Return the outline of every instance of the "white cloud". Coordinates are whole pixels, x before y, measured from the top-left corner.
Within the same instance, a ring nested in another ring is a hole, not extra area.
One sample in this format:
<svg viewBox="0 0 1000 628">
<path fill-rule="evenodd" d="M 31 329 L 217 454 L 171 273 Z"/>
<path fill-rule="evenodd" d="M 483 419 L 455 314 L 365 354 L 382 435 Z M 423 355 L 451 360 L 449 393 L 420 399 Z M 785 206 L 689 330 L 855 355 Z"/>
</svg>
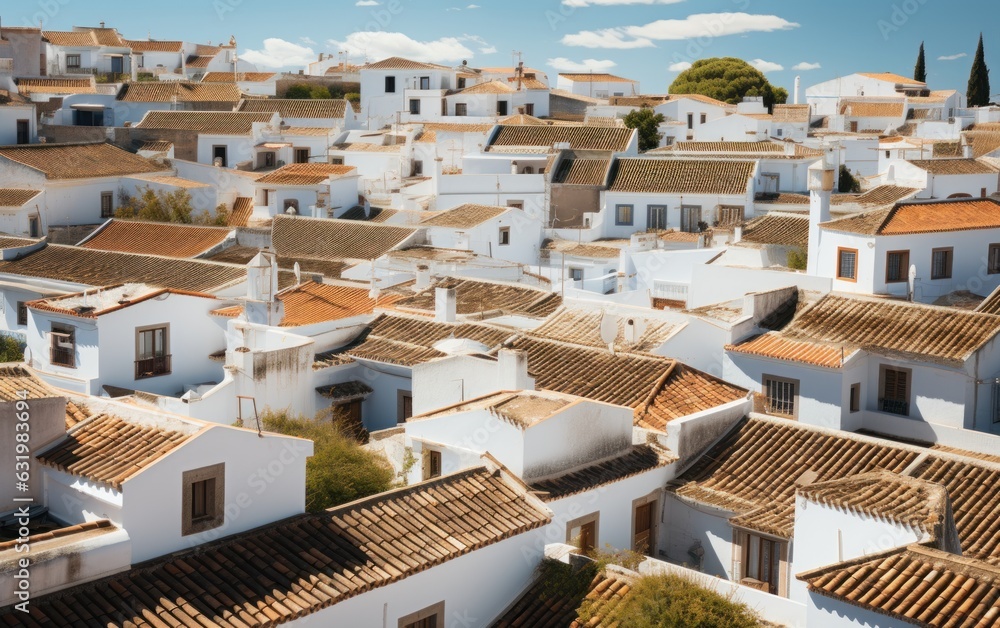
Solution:
<svg viewBox="0 0 1000 628">
<path fill-rule="evenodd" d="M 316 53 L 310 48 L 277 38 L 266 38 L 263 43 L 263 49 L 258 50 L 248 49 L 241 54 L 240 58 L 249 63 L 269 68 L 278 68 L 298 66 L 304 66 L 316 59 Z"/>
<path fill-rule="evenodd" d="M 959 59 L 968 56 L 967 53 L 958 53 L 958 54 L 942 56 L 938 57 L 938 60 L 943 61 L 951 61 Z"/>
<path fill-rule="evenodd" d="M 299 37 L 299 41 L 303 44 L 307 46 L 313 46 L 317 44 L 314 40 L 307 36 Z"/>
<path fill-rule="evenodd" d="M 678 62 L 668 65 L 668 70 L 672 72 L 682 72 L 692 67 L 692 63 L 684 61 Z"/>
<path fill-rule="evenodd" d="M 480 8 L 480 5 L 472 4 L 471 4 L 467 6 L 466 9 L 471 10 Z"/>
<path fill-rule="evenodd" d="M 486 46 L 488 47 L 483 47 L 478 50 L 482 54 L 494 54 L 497 52 L 497 48 L 494 46 Z"/>
<path fill-rule="evenodd" d="M 816 63 L 802 62 L 793 66 L 792 69 L 798 71 L 805 71 L 816 70 L 821 68 L 821 63 Z"/>
<path fill-rule="evenodd" d="M 685 0 L 562 0 L 562 4 L 566 6 L 575 7 L 602 6 L 637 5 L 668 4 L 677 4 Z"/>
<path fill-rule="evenodd" d="M 742 13 L 707 13 L 691 15 L 683 19 L 658 20 L 641 26 L 629 26 L 603 29 L 595 31 L 583 31 L 563 37 L 562 44 L 595 48 L 638 48 L 654 46 L 654 41 L 673 41 L 704 37 L 715 37 L 756 32 L 769 32 L 796 28 L 801 25 L 773 15 L 761 15 Z"/>
<path fill-rule="evenodd" d="M 481 45 L 481 49 L 490 49 L 482 39 L 474 36 L 464 35 L 460 37 L 444 37 L 436 40 L 426 41 L 415 40 L 403 33 L 397 32 L 373 32 L 361 31 L 349 34 L 343 41 L 330 40 L 326 43 L 334 49 L 347 51 L 351 56 L 367 56 L 368 59 L 375 60 L 396 56 L 423 62 L 447 63 L 472 58 L 476 53 L 465 44 L 469 42 Z"/>
<path fill-rule="evenodd" d="M 381 3 L 376 0 L 358 0 L 354 6 L 363 7 L 379 6 Z"/>
<path fill-rule="evenodd" d="M 783 66 L 777 63 L 766 61 L 760 58 L 749 61 L 750 65 L 762 72 L 771 72 L 784 70 Z"/>
<path fill-rule="evenodd" d="M 554 69 L 560 72 L 578 73 L 589 72 L 606 72 L 618 65 L 614 61 L 608 60 L 586 59 L 580 62 L 573 61 L 563 57 L 549 58 L 546 63 Z"/>
</svg>

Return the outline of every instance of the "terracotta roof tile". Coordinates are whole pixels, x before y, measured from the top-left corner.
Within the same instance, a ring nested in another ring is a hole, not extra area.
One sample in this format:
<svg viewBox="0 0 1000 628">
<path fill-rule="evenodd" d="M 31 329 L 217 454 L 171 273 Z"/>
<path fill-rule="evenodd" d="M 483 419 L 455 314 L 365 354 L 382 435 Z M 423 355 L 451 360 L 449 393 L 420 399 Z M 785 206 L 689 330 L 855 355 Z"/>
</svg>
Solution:
<svg viewBox="0 0 1000 628">
<path fill-rule="evenodd" d="M 883 72 L 881 73 L 859 73 L 859 75 L 869 78 L 904 85 L 925 85 L 925 83 L 911 78 L 902 76 L 894 73 Z"/>
<path fill-rule="evenodd" d="M 810 199 L 809 195 L 790 193 L 767 193 L 757 192 L 755 196 L 755 202 L 765 204 L 794 205 L 809 205 Z"/>
<path fill-rule="evenodd" d="M 561 126 L 516 125 L 500 125 L 486 150 L 494 152 L 515 152 L 523 148 L 542 148 L 550 151 L 555 143 L 569 143 L 571 149 L 613 152 L 621 152 L 627 149 L 634 133 L 634 129 L 569 125 Z"/>
<path fill-rule="evenodd" d="M 509 94 L 516 91 L 506 83 L 497 80 L 493 80 L 476 84 L 460 91 L 459 94 L 464 95 L 489 94 Z"/>
<path fill-rule="evenodd" d="M 176 81 L 163 81 L 157 82 L 145 81 L 143 82 L 128 82 L 123 84 L 116 97 L 117 101 L 124 102 L 169 103 L 210 102 L 235 103 L 241 99 L 241 92 L 235 84 L 214 84 L 192 83 Z"/>
<path fill-rule="evenodd" d="M 38 456 L 39 461 L 48 466 L 109 485 L 118 490 L 122 490 L 122 483 L 188 440 L 194 432 L 176 431 L 152 425 L 134 423 L 117 416 L 102 414 L 81 423 L 71 430 L 63 441 Z"/>
<path fill-rule="evenodd" d="M 566 583 L 578 583 L 561 574 L 556 584 L 544 578 L 540 578 L 493 624 L 491 628 L 578 628 L 603 626 L 607 617 L 628 597 L 632 589 L 631 583 L 610 573 L 600 572 L 581 583 L 583 587 L 566 586 Z M 557 562 L 559 571 L 568 575 L 572 574 L 570 566 Z M 595 569 L 584 567 L 587 571 L 579 573 L 585 575 L 592 573 Z"/>
<path fill-rule="evenodd" d="M 805 104 L 796 105 L 794 104 L 776 104 L 773 109 L 772 117 L 775 122 L 802 123 L 806 123 L 810 122 L 810 115 L 811 109 L 809 105 Z"/>
<path fill-rule="evenodd" d="M 611 82 L 634 83 L 637 81 L 606 73 L 560 73 L 559 76 L 577 82 Z"/>
<path fill-rule="evenodd" d="M 606 349 L 607 345 L 601 337 L 601 321 L 605 314 L 604 310 L 580 310 L 564 308 L 559 310 L 542 325 L 533 330 L 532 334 L 543 338 L 595 348 Z M 647 318 L 622 314 L 618 316 L 618 335 L 615 343 L 616 349 L 644 353 L 654 351 L 681 327 L 677 324 L 651 317 Z M 637 342 L 630 344 L 625 341 L 625 333 L 626 319 L 639 319 L 645 329 Z"/>
<path fill-rule="evenodd" d="M 201 79 L 201 83 L 233 83 L 234 79 L 240 82 L 267 82 L 278 75 L 273 72 L 239 72 L 234 76 L 234 72 L 208 72 Z"/>
<path fill-rule="evenodd" d="M 621 248 L 608 245 L 603 245 L 599 242 L 584 244 L 579 243 L 573 240 L 560 240 L 556 239 L 549 242 L 544 246 L 543 250 L 559 252 L 564 255 L 584 258 L 599 259 L 618 259 L 621 253 Z"/>
<path fill-rule="evenodd" d="M 960 455 L 967 457 L 994 463 L 1000 464 L 1000 455 L 986 454 L 953 447 L 940 444 L 936 444 L 931 447 L 932 450 Z"/>
<path fill-rule="evenodd" d="M 900 203 L 892 208 L 863 213 L 821 224 L 823 228 L 836 231 L 842 231 L 864 235 L 893 236 L 913 234 L 1000 228 L 1000 202 L 993 199 L 981 199 L 975 198 L 943 201 Z"/>
<path fill-rule="evenodd" d="M 584 185 L 601 186 L 605 185 L 611 159 L 566 158 L 561 162 L 552 182 L 556 184 L 571 185 Z"/>
<path fill-rule="evenodd" d="M 355 142 L 353 143 L 347 143 L 335 144 L 331 146 L 331 150 L 337 151 L 354 152 L 370 152 L 393 153 L 400 153 L 402 146 L 397 144 L 389 145 L 374 144 L 363 142 Z"/>
<path fill-rule="evenodd" d="M 524 114 L 518 114 L 499 119 L 498 124 L 507 125 L 547 125 L 548 123 L 536 117 Z"/>
<path fill-rule="evenodd" d="M 294 257 L 278 255 L 278 267 L 283 270 L 293 270 L 295 263 L 299 264 L 301 272 L 305 274 L 320 274 L 328 278 L 338 279 L 346 265 L 343 261 L 322 259 Z M 257 247 L 241 246 L 231 246 L 205 258 L 210 261 L 223 263 L 245 265 L 262 249 Z"/>
<path fill-rule="evenodd" d="M 273 114 L 266 113 L 187 111 L 149 111 L 135 128 L 144 129 L 172 129 L 210 134 L 231 135 L 251 135 L 254 123 L 271 123 Z"/>
<path fill-rule="evenodd" d="M 400 211 L 388 208 L 369 207 L 369 215 L 366 216 L 365 207 L 361 206 L 355 206 L 342 214 L 338 219 L 345 220 L 354 220 L 369 221 L 377 223 L 383 223 L 396 214 Z"/>
<path fill-rule="evenodd" d="M 984 162 L 974 159 L 932 159 L 930 160 L 910 160 L 909 163 L 930 173 L 936 175 L 968 175 L 983 174 L 996 175 L 998 169 Z"/>
<path fill-rule="evenodd" d="M 145 564 L 137 568 L 32 601 L 29 617 L 14 619 L 12 607 L 0 614 L 0 623 L 31 621 L 35 625 L 70 625 L 75 622 L 106 626 L 145 625 L 152 616 L 165 625 L 200 625 L 208 623 L 228 627 L 277 624 L 301 618 L 365 592 L 382 587 L 516 535 L 539 528 L 551 521 L 551 515 L 515 481 L 501 472 L 482 467 L 374 496 L 320 513 L 303 515 Z"/>
<path fill-rule="evenodd" d="M 183 46 L 183 41 L 168 41 L 146 40 L 125 40 L 125 44 L 135 53 L 157 52 L 168 52 L 181 53 Z"/>
<path fill-rule="evenodd" d="M 905 103 L 901 100 L 894 102 L 864 101 L 858 100 L 843 100 L 840 105 L 840 114 L 848 117 L 863 118 L 883 117 L 888 118 L 903 118 L 905 114 Z"/>
<path fill-rule="evenodd" d="M 435 292 L 437 288 L 450 288 L 456 291 L 457 314 L 467 316 L 475 316 L 479 314 L 499 313 L 538 317 L 548 316 L 561 305 L 562 299 L 558 294 L 522 284 L 508 283 L 459 278 L 447 278 L 438 282 L 432 287 L 413 296 L 399 300 L 396 304 L 397 309 L 415 310 L 420 313 L 433 314 L 435 309 Z"/>
<path fill-rule="evenodd" d="M 174 146 L 173 142 L 169 141 L 143 141 L 137 145 L 133 144 L 135 146 L 137 151 L 167 152 Z"/>
<path fill-rule="evenodd" d="M 369 297 L 369 287 L 361 287 L 311 282 L 307 282 L 279 293 L 278 297 L 284 305 L 284 317 L 281 323 L 281 327 L 298 327 L 327 321 L 336 320 L 372 313 L 377 303 L 378 307 L 388 307 L 399 299 L 399 295 L 391 292 L 382 294 L 377 300 Z"/>
<path fill-rule="evenodd" d="M 338 220 L 313 219 L 298 217 L 275 216 L 272 225 L 272 244 L 279 256 L 298 258 L 313 258 L 329 260 L 343 260 L 347 259 L 372 260 L 399 246 L 415 233 L 414 229 L 367 222 Z"/>
<path fill-rule="evenodd" d="M 450 337 L 461 338 L 483 343 L 488 347 L 494 347 L 510 336 L 510 331 L 486 325 L 467 323 L 456 324 L 442 323 L 420 318 L 382 315 L 371 323 L 367 334 L 359 344 L 346 351 L 349 356 L 405 366 L 412 366 L 446 355 L 433 348 L 435 344 Z"/>
<path fill-rule="evenodd" d="M 425 219 L 420 223 L 420 227 L 440 227 L 458 229 L 465 229 L 472 228 L 500 216 L 511 209 L 506 207 L 480 205 L 476 204 L 464 204 L 448 210 L 436 212 L 430 217 Z"/>
<path fill-rule="evenodd" d="M 856 197 L 846 199 L 841 202 L 847 202 L 856 203 L 865 206 L 879 206 L 890 205 L 907 199 L 915 195 L 921 189 L 892 185 L 880 185 Z"/>
<path fill-rule="evenodd" d="M 840 368 L 843 364 L 844 359 L 854 353 L 854 349 L 841 346 L 803 340 L 795 340 L 787 338 L 776 332 L 770 332 L 738 344 L 725 346 L 725 350 L 730 352 L 771 358 L 802 363 L 830 368 Z"/>
<path fill-rule="evenodd" d="M 36 78 L 32 79 L 18 78 L 16 82 L 19 92 L 24 95 L 29 95 L 34 93 L 51 94 L 96 94 L 96 88 L 92 78 L 74 79 Z"/>
<path fill-rule="evenodd" d="M 618 160 L 613 168 L 609 190 L 616 192 L 634 192 L 680 194 L 711 194 L 742 195 L 746 194 L 756 166 L 752 161 L 706 161 L 673 159 L 627 158 Z"/>
<path fill-rule="evenodd" d="M 208 67 L 214 60 L 216 55 L 212 54 L 210 55 L 191 55 L 186 59 L 185 64 L 187 68 L 192 68 L 196 69 Z"/>
<path fill-rule="evenodd" d="M 42 34 L 43 39 L 56 46 L 73 47 L 96 47 L 99 45 L 95 34 L 88 29 L 83 31 L 43 31 Z"/>
<path fill-rule="evenodd" d="M 237 197 L 233 204 L 233 207 L 228 217 L 227 222 L 228 226 L 233 227 L 247 227 L 254 210 L 254 201 L 252 197 Z"/>
<path fill-rule="evenodd" d="M 1 366 L 0 371 L 0 402 L 12 402 L 22 399 L 19 393 L 24 390 L 27 394 L 26 399 L 41 399 L 62 396 L 38 378 L 33 373 L 23 366 Z"/>
<path fill-rule="evenodd" d="M 667 451 L 651 445 L 639 445 L 631 448 L 625 453 L 618 457 L 602 461 L 556 477 L 532 482 L 530 486 L 531 490 L 537 493 L 540 499 L 547 502 L 557 500 L 644 473 L 653 469 L 665 466 L 677 459 Z"/>
<path fill-rule="evenodd" d="M 802 159 L 819 158 L 825 154 L 823 150 L 811 148 L 798 143 L 766 141 L 681 141 L 669 146 L 653 150 L 653 154 L 673 154 L 694 153 L 701 157 L 708 157 L 702 153 L 716 153 L 729 156 L 765 157 L 769 159 Z"/>
<path fill-rule="evenodd" d="M 16 248 L 38 244 L 40 240 L 25 238 L 5 236 L 0 236 L 0 249 Z"/>
<path fill-rule="evenodd" d="M 53 143 L 0 147 L 0 157 L 23 164 L 45 174 L 47 179 L 77 179 L 121 176 L 165 171 L 165 167 L 139 156 L 107 143 L 73 144 L 57 144 Z"/>
<path fill-rule="evenodd" d="M 14 188 L 0 188 L 0 207 L 21 207 L 42 192 L 41 190 Z"/>
<path fill-rule="evenodd" d="M 360 70 L 394 70 L 427 69 L 431 70 L 438 69 L 444 69 L 444 66 L 420 62 L 398 57 L 390 57 L 379 61 L 361 66 Z"/>
<path fill-rule="evenodd" d="M 110 221 L 80 246 L 87 249 L 179 258 L 192 258 L 222 243 L 232 231 L 226 227 L 212 227 L 153 222 L 132 221 L 115 219 Z"/>
<path fill-rule="evenodd" d="M 808 216 L 773 212 L 752 220 L 743 227 L 742 242 L 766 245 L 797 246 L 803 248 L 808 247 L 809 220 Z"/>
<path fill-rule="evenodd" d="M 281 135 L 286 138 L 289 136 L 327 136 L 331 134 L 334 129 L 321 127 L 308 127 L 290 126 L 281 128 Z"/>
<path fill-rule="evenodd" d="M 277 112 L 281 118 L 344 119 L 346 114 L 346 101 L 342 99 L 270 99 L 247 99 L 241 102 L 238 110 L 244 112 L 266 113 Z"/>
<path fill-rule="evenodd" d="M 329 179 L 358 173 L 356 167 L 337 164 L 315 163 L 297 163 L 283 166 L 274 171 L 269 173 L 257 180 L 257 184 L 276 185 L 306 186 L 319 185 L 324 183 Z"/>
<path fill-rule="evenodd" d="M 804 573 L 796 576 L 808 584 L 808 590 L 867 609 L 909 624 L 938 628 L 951 627 L 983 628 L 995 624 L 1000 614 L 1000 569 L 983 563 L 922 545 L 915 544 L 873 555 L 869 555 Z"/>
</svg>

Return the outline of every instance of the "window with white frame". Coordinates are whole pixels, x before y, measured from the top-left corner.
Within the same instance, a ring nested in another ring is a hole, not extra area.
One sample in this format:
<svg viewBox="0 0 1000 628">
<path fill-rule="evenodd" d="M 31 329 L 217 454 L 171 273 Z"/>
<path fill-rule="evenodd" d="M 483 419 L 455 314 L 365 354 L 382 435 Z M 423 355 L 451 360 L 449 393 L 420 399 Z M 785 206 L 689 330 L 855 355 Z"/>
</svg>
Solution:
<svg viewBox="0 0 1000 628">
<path fill-rule="evenodd" d="M 766 412 L 775 416 L 792 417 L 797 416 L 797 406 L 799 381 L 790 379 L 766 375 L 763 378 L 762 386 L 766 403 Z"/>
</svg>

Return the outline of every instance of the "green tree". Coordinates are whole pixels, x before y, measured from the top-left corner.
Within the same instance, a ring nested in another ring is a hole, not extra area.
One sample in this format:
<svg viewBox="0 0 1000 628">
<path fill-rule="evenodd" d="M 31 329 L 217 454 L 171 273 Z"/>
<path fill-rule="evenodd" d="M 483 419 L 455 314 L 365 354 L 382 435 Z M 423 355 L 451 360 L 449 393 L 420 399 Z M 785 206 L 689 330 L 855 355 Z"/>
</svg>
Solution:
<svg viewBox="0 0 1000 628">
<path fill-rule="evenodd" d="M 138 209 L 135 214 L 137 219 L 156 222 L 169 222 L 170 218 L 170 214 L 162 199 L 162 193 L 159 194 L 148 186 L 146 186 L 137 201 L 138 205 Z"/>
<path fill-rule="evenodd" d="M 786 89 L 771 85 L 764 74 L 741 59 L 729 57 L 704 59 L 697 61 L 687 70 L 678 75 L 669 88 L 669 94 L 701 94 L 731 104 L 738 104 L 745 96 L 754 95 L 763 97 L 765 106 L 770 109 L 776 104 L 782 104 L 787 101 L 788 93 Z"/>
<path fill-rule="evenodd" d="M 377 454 L 365 449 L 350 434 L 355 430 L 334 413 L 321 414 L 314 420 L 290 417 L 285 413 L 266 412 L 261 416 L 263 429 L 283 434 L 313 440 L 315 453 L 306 462 L 306 508 L 312 512 L 317 512 L 388 490 L 393 487 L 394 472 L 388 462 Z"/>
<path fill-rule="evenodd" d="M 627 128 L 638 130 L 639 142 L 639 151 L 646 151 L 657 147 L 662 136 L 658 130 L 659 125 L 663 123 L 665 119 L 663 115 L 655 113 L 651 108 L 640 108 L 632 111 L 624 117 L 624 123 Z"/>
<path fill-rule="evenodd" d="M 310 92 L 310 98 L 315 99 L 331 99 L 331 93 L 327 87 L 319 85 L 311 87 Z"/>
<path fill-rule="evenodd" d="M 16 337 L 4 334 L 0 334 L 0 363 L 17 362 L 22 362 L 24 358 L 24 348 L 25 344 Z"/>
<path fill-rule="evenodd" d="M 978 45 L 972 66 L 969 79 L 967 93 L 967 102 L 969 107 L 975 107 L 990 105 L 990 92 L 989 71 L 985 62 L 984 46 L 982 33 L 980 36 Z"/>
<path fill-rule="evenodd" d="M 917 59 L 914 71 L 914 80 L 924 83 L 926 83 L 926 70 L 925 57 L 924 42 L 921 42 Z"/>
<path fill-rule="evenodd" d="M 643 576 L 636 581 L 623 601 L 608 612 L 602 625 L 617 625 L 623 628 L 758 628 L 760 621 L 756 614 L 744 604 L 737 603 L 677 575 Z M 589 601 L 585 601 L 581 614 L 586 619 Z"/>
<path fill-rule="evenodd" d="M 216 208 L 214 213 L 205 210 L 192 221 L 198 224 L 209 226 L 228 226 L 229 212 L 227 205 L 221 202 Z"/>
<path fill-rule="evenodd" d="M 861 186 L 859 181 L 854 176 L 846 166 L 842 165 L 839 171 L 839 178 L 838 191 L 841 193 L 859 193 L 861 190 Z"/>
<path fill-rule="evenodd" d="M 294 99 L 307 99 L 312 98 L 312 90 L 308 84 L 300 83 L 291 86 L 286 90 L 285 98 Z"/>
</svg>

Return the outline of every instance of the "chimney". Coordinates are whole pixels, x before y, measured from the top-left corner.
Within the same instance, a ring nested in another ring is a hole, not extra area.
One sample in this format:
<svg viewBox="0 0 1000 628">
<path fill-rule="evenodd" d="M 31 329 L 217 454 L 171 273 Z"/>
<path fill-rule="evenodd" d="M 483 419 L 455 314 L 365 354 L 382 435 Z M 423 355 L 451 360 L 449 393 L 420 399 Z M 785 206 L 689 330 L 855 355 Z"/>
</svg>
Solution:
<svg viewBox="0 0 1000 628">
<path fill-rule="evenodd" d="M 732 243 L 738 243 L 742 240 L 743 232 L 743 225 L 736 225 L 734 228 L 734 233 Z"/>
<path fill-rule="evenodd" d="M 452 288 L 437 287 L 435 291 L 435 321 L 440 322 L 455 322 L 457 315 L 457 307 L 456 290 Z"/>
<path fill-rule="evenodd" d="M 796 76 L 794 80 L 794 85 L 793 104 L 800 104 L 801 76 Z"/>
<path fill-rule="evenodd" d="M 419 291 L 429 288 L 431 283 L 431 275 L 429 266 L 421 264 L 416 267 L 416 276 L 415 289 Z"/>
<path fill-rule="evenodd" d="M 516 161 L 512 161 L 511 164 L 511 174 L 515 174 L 514 175 L 518 174 L 518 165 Z"/>
<path fill-rule="evenodd" d="M 825 157 L 809 167 L 808 176 L 810 195 L 810 202 L 807 274 L 812 275 L 817 275 L 819 266 L 820 224 L 830 220 L 831 197 L 834 184 L 835 170 Z"/>
<path fill-rule="evenodd" d="M 102 20 L 99 24 L 100 28 L 103 29 L 105 28 L 105 22 L 103 21 Z"/>
<path fill-rule="evenodd" d="M 962 155 L 964 159 L 972 159 L 974 156 L 973 147 L 970 141 L 966 139 L 962 145 Z"/>
<path fill-rule="evenodd" d="M 498 390 L 534 390 L 534 383 L 528 372 L 528 355 L 524 350 L 504 349 L 498 352 Z"/>
</svg>

